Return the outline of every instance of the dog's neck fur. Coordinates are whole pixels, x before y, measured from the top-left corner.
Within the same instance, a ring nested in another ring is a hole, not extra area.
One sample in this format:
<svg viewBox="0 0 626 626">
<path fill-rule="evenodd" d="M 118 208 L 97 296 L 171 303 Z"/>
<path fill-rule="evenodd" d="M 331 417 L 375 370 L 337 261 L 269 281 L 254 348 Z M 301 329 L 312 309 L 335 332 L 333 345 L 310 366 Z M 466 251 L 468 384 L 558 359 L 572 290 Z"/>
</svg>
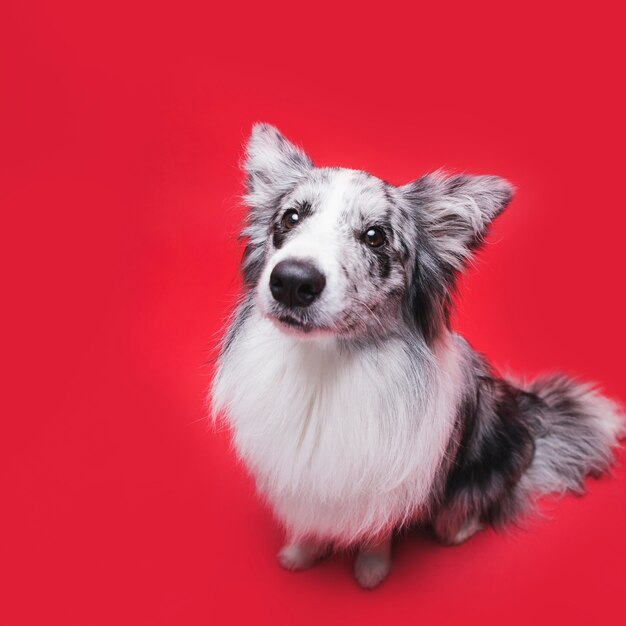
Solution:
<svg viewBox="0 0 626 626">
<path fill-rule="evenodd" d="M 427 505 L 434 479 L 453 431 L 462 377 L 462 357 L 454 335 L 442 336 L 434 349 L 395 337 L 367 344 L 349 343 L 332 338 L 306 340 L 285 335 L 252 308 L 221 359 L 213 391 L 214 411 L 225 410 L 233 430 L 237 449 L 257 477 L 257 484 L 294 536 L 330 536 L 339 542 L 350 543 L 362 536 L 370 536 Z"/>
</svg>

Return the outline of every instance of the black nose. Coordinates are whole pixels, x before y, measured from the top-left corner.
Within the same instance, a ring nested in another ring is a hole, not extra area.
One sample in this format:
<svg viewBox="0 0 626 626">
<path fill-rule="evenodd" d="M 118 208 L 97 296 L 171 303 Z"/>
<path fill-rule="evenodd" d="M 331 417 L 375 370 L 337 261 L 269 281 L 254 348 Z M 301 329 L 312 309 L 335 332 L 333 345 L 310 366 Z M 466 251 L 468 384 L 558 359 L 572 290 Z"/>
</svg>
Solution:
<svg viewBox="0 0 626 626">
<path fill-rule="evenodd" d="M 281 260 L 274 268 L 270 276 L 270 289 L 274 299 L 283 304 L 289 306 L 307 307 L 320 295 L 324 288 L 326 282 L 325 277 L 311 262 L 295 260 Z"/>
</svg>

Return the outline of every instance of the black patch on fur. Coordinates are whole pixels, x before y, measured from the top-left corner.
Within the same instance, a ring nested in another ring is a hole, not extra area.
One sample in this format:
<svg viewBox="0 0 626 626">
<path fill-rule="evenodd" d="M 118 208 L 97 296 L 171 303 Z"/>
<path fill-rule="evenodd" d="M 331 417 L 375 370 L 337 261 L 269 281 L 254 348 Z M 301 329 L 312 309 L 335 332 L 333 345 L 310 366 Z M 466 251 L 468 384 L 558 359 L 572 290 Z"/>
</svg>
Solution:
<svg viewBox="0 0 626 626">
<path fill-rule="evenodd" d="M 308 200 L 294 203 L 293 207 L 290 206 L 285 208 L 279 207 L 275 213 L 272 221 L 273 223 L 273 229 L 272 242 L 275 248 L 280 249 L 291 232 L 296 230 L 300 226 L 301 222 L 313 212 L 312 204 Z M 282 217 L 286 211 L 293 208 L 298 211 L 299 221 L 297 225 L 291 229 L 287 229 L 281 224 Z"/>
<path fill-rule="evenodd" d="M 262 256 L 253 254 L 256 248 L 250 242 L 245 246 L 241 263 L 242 272 L 244 283 L 247 287 L 251 287 L 255 285 L 262 271 L 264 260 Z"/>
<path fill-rule="evenodd" d="M 421 334 L 428 343 L 432 342 L 442 329 L 450 326 L 450 313 L 452 306 L 452 296 L 454 292 L 454 276 L 444 264 L 439 263 L 431 249 L 429 241 L 418 233 L 417 258 L 413 271 L 413 278 L 408 288 L 405 303 L 406 317 L 416 325 Z"/>
<path fill-rule="evenodd" d="M 389 255 L 384 249 L 380 249 L 375 251 L 378 269 L 378 274 L 381 279 L 385 279 L 389 277 L 391 270 L 391 260 Z"/>
<path fill-rule="evenodd" d="M 284 229 L 276 228 L 275 227 L 272 240 L 273 246 L 277 249 L 281 248 L 286 238 L 286 232 Z"/>
<path fill-rule="evenodd" d="M 476 518 L 496 526 L 514 517 L 519 507 L 515 491 L 517 483 L 532 461 L 534 453 L 534 441 L 538 424 L 537 417 L 545 407 L 543 401 L 535 395 L 515 388 L 504 380 L 490 376 L 480 376 L 477 380 L 476 394 L 466 398 L 459 409 L 460 443 L 446 482 L 442 504 L 444 510 L 454 511 L 459 528 L 465 520 Z"/>
</svg>

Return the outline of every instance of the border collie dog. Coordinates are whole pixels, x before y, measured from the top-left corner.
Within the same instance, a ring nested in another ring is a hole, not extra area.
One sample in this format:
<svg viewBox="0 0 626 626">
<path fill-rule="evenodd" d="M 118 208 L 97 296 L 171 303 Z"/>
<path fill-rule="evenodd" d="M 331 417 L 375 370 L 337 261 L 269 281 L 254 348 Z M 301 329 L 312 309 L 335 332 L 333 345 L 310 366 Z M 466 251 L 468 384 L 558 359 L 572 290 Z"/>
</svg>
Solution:
<svg viewBox="0 0 626 626">
<path fill-rule="evenodd" d="M 229 425 L 238 454 L 255 478 L 258 489 L 286 530 L 286 541 L 277 558 L 291 571 L 308 568 L 335 548 L 355 548 L 354 574 L 361 587 L 372 588 L 383 580 L 391 568 L 391 540 L 395 531 L 413 524 L 428 524 L 444 544 L 459 544 L 490 524 L 496 528 L 525 514 L 539 494 L 583 490 L 586 474 L 598 475 L 609 468 L 626 423 L 618 406 L 591 387 L 560 375 L 545 377 L 525 386 L 498 377 L 484 359 L 448 324 L 456 278 L 481 244 L 492 220 L 507 206 L 514 192 L 510 184 L 498 177 L 432 174 L 398 187 L 359 170 L 315 167 L 310 158 L 267 123 L 253 127 L 246 155 L 248 217 L 243 233 L 247 243 L 242 264 L 245 292 L 223 341 L 212 388 L 212 410 Z"/>
</svg>

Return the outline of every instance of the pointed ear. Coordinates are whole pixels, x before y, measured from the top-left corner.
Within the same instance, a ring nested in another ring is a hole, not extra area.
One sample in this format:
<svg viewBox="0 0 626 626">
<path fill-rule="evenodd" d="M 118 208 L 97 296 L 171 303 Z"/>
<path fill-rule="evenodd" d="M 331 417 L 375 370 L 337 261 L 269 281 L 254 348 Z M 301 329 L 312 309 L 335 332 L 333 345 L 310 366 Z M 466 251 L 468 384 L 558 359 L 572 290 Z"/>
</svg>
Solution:
<svg viewBox="0 0 626 626">
<path fill-rule="evenodd" d="M 443 327 L 448 326 L 457 274 L 464 268 L 473 252 L 481 245 L 492 221 L 507 206 L 513 195 L 513 187 L 506 180 L 493 176 L 478 176 L 460 175 L 448 177 L 437 172 L 400 188 L 406 212 L 414 217 L 417 232 L 414 269 L 405 301 L 405 308 L 408 319 L 414 320 L 428 342 L 435 338 Z"/>
<path fill-rule="evenodd" d="M 309 170 L 314 166 L 309 157 L 299 148 L 290 142 L 274 127 L 268 124 L 260 123 L 254 125 L 247 146 L 246 155 L 243 166 L 248 176 L 247 182 L 248 192 L 246 196 L 246 200 L 252 209 L 275 208 L 276 199 L 286 192 Z"/>
<path fill-rule="evenodd" d="M 290 142 L 273 126 L 261 123 L 253 126 L 242 167 L 247 174 L 247 192 L 244 199 L 250 208 L 242 234 L 247 240 L 242 265 L 242 269 L 245 283 L 249 286 L 255 285 L 262 271 L 265 245 L 272 219 L 278 207 L 281 197 L 292 189 L 301 178 L 314 167 L 309 157 L 300 149 Z"/>
<path fill-rule="evenodd" d="M 429 246 L 439 261 L 445 265 L 451 273 L 455 273 L 463 268 L 473 251 L 480 247 L 492 221 L 496 217 L 505 209 L 513 197 L 514 189 L 510 183 L 496 176 L 482 176 L 458 175 L 447 177 L 439 172 L 424 177 L 401 188 L 406 198 L 418 213 L 420 225 L 429 241 Z"/>
</svg>

